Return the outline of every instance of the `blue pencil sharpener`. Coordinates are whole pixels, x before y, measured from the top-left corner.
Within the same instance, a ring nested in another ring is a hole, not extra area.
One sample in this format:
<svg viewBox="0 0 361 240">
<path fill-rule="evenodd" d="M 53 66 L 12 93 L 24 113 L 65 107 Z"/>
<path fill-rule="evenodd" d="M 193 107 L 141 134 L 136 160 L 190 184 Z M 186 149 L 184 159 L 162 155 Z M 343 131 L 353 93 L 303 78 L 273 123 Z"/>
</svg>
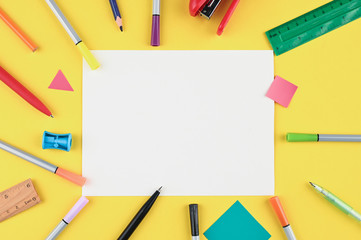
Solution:
<svg viewBox="0 0 361 240">
<path fill-rule="evenodd" d="M 71 148 L 72 142 L 72 136 L 70 133 L 66 134 L 56 134 L 45 131 L 44 131 L 43 135 L 42 148 L 45 149 L 56 149 L 65 151 L 69 152 Z"/>
</svg>

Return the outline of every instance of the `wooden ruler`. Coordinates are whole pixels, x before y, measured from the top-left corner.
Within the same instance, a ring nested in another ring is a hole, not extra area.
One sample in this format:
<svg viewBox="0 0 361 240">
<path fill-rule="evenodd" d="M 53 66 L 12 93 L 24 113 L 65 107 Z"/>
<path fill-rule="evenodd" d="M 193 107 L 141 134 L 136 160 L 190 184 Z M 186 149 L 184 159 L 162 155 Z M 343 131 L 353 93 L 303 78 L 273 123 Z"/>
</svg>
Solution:
<svg viewBox="0 0 361 240">
<path fill-rule="evenodd" d="M 35 205 L 41 201 L 32 183 L 31 179 L 29 179 L 16 185 L 0 193 L 0 222 L 17 214 Z"/>
</svg>

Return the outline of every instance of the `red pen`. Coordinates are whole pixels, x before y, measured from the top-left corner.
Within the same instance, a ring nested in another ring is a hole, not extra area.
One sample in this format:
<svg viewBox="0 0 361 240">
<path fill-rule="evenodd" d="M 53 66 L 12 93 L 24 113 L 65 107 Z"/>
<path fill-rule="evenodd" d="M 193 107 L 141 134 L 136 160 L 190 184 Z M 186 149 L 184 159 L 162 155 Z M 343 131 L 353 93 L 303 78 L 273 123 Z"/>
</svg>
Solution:
<svg viewBox="0 0 361 240">
<path fill-rule="evenodd" d="M 240 0 L 233 0 L 233 1 L 227 11 L 220 24 L 218 28 L 217 33 L 220 36 L 223 32 L 223 31 L 230 19 L 238 4 Z"/>
<path fill-rule="evenodd" d="M 3 82 L 26 101 L 41 112 L 48 116 L 53 117 L 52 114 L 46 106 L 35 96 L 19 82 L 5 70 L 0 66 L 0 80 Z"/>
</svg>

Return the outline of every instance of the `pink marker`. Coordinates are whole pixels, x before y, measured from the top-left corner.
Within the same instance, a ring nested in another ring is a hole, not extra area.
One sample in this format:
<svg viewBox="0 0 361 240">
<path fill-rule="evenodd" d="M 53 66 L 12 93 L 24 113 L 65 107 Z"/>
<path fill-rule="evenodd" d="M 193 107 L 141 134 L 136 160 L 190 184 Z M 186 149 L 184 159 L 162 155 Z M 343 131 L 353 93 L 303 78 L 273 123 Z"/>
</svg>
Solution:
<svg viewBox="0 0 361 240">
<path fill-rule="evenodd" d="M 46 239 L 47 240 L 52 240 L 57 238 L 58 236 L 73 219 L 84 207 L 89 201 L 86 197 L 82 196 L 68 213 L 56 227 L 48 236 Z"/>
</svg>

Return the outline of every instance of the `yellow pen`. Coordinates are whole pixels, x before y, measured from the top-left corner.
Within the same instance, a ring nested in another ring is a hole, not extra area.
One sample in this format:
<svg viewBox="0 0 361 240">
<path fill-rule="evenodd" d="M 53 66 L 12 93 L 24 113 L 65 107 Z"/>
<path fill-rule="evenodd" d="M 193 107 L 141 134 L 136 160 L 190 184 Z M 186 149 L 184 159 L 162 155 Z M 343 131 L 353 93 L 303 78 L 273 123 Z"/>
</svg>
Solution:
<svg viewBox="0 0 361 240">
<path fill-rule="evenodd" d="M 66 18 L 61 11 L 57 5 L 54 0 L 45 0 L 53 12 L 65 29 L 75 44 L 79 49 L 81 53 L 91 68 L 93 70 L 97 69 L 100 65 L 98 61 L 96 59 L 88 49 L 84 43 L 77 34 Z"/>
</svg>

